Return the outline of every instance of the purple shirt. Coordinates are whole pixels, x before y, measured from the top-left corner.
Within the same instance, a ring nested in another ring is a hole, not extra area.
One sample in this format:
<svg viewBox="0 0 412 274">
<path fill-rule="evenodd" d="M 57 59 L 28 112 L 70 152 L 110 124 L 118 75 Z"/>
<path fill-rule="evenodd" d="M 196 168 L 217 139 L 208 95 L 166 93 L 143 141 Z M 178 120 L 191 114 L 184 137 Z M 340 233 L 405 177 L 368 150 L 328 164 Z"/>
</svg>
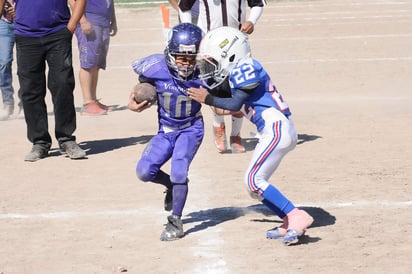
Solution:
<svg viewBox="0 0 412 274">
<path fill-rule="evenodd" d="M 15 34 L 20 36 L 29 37 L 43 37 L 56 32 L 64 28 L 66 28 L 71 16 L 67 0 L 15 0 L 16 3 L 15 8 L 16 13 L 15 24 Z"/>
<path fill-rule="evenodd" d="M 113 9 L 113 0 L 87 0 L 87 4 L 86 6 L 85 13 L 87 20 L 91 22 L 94 25 L 96 25 L 104 27 L 110 27 L 110 25 Z"/>
</svg>

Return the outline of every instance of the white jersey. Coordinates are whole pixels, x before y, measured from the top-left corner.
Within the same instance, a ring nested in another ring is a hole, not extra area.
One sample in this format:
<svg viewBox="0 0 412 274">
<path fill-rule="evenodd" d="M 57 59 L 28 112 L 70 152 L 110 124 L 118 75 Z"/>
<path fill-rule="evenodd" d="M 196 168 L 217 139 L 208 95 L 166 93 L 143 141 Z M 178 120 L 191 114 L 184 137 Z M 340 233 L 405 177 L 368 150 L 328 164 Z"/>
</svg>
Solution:
<svg viewBox="0 0 412 274">
<path fill-rule="evenodd" d="M 240 29 L 241 24 L 246 21 L 246 0 L 181 0 L 178 5 L 183 12 L 191 9 L 195 2 L 199 1 L 199 10 L 198 25 L 205 33 L 218 27 L 225 26 L 234 27 L 232 28 Z M 262 7 L 266 4 L 265 0 L 248 0 L 247 2 L 249 7 Z"/>
</svg>

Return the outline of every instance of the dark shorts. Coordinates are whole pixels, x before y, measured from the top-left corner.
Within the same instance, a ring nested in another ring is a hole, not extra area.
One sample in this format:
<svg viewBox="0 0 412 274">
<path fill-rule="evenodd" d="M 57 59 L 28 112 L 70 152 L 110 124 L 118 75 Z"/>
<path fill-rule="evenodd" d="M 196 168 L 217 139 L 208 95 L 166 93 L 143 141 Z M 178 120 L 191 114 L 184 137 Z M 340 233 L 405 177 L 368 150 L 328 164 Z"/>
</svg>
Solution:
<svg viewBox="0 0 412 274">
<path fill-rule="evenodd" d="M 106 69 L 106 58 L 107 56 L 110 38 L 110 28 L 93 25 L 93 31 L 91 34 L 87 35 L 84 34 L 79 26 L 76 28 L 75 32 L 78 42 L 79 55 L 80 59 L 80 64 L 81 68 L 88 69 L 98 67 L 102 69 Z"/>
</svg>

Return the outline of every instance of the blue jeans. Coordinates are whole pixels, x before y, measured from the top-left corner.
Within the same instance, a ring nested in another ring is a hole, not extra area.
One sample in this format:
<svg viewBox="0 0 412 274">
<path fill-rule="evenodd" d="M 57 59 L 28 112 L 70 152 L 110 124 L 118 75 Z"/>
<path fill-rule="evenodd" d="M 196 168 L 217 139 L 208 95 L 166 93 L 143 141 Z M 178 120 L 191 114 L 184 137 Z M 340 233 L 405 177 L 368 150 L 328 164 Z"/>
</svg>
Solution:
<svg viewBox="0 0 412 274">
<path fill-rule="evenodd" d="M 14 25 L 6 22 L 0 19 L 0 88 L 2 95 L 3 104 L 14 105 L 14 90 L 12 84 L 12 67 L 13 57 L 14 35 Z"/>
</svg>

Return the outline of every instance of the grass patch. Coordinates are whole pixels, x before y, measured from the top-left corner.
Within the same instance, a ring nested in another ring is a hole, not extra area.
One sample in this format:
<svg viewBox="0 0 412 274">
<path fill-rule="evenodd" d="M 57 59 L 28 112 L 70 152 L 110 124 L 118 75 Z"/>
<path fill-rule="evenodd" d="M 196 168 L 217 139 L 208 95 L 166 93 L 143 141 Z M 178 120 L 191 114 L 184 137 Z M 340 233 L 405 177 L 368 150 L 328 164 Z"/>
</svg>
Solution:
<svg viewBox="0 0 412 274">
<path fill-rule="evenodd" d="M 158 5 L 162 3 L 164 3 L 165 4 L 169 2 L 166 0 L 114 0 L 114 3 L 117 5 L 121 5 L 140 6 L 145 6 Z"/>
</svg>

